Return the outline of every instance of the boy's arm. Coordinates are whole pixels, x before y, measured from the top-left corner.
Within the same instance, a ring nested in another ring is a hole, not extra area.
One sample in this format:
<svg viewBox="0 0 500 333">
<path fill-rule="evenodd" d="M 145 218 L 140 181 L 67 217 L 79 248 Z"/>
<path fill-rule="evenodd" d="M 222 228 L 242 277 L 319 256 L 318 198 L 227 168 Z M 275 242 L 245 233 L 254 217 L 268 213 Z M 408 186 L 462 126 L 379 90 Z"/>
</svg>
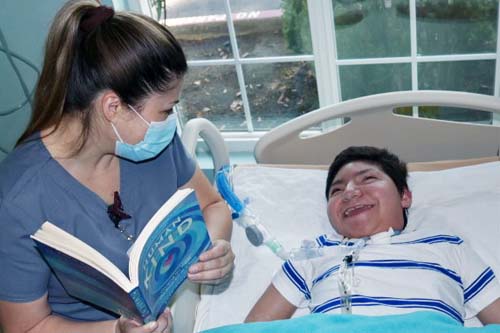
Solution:
<svg viewBox="0 0 500 333">
<path fill-rule="evenodd" d="M 292 304 L 280 294 L 278 290 L 271 283 L 267 289 L 254 306 L 246 318 L 244 322 L 269 321 L 283 319 L 287 319 L 291 317 L 297 308 L 296 306 Z"/>
<path fill-rule="evenodd" d="M 498 298 L 498 299 L 479 312 L 477 316 L 480 321 L 481 321 L 483 325 L 492 324 L 500 324 L 500 298 Z"/>
</svg>

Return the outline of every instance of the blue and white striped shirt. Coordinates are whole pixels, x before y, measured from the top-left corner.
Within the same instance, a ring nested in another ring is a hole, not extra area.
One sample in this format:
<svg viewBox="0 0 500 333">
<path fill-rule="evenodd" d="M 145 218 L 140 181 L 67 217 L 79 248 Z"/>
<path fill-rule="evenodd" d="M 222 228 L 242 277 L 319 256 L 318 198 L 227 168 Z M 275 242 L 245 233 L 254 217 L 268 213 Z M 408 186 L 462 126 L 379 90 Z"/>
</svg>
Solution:
<svg viewBox="0 0 500 333">
<path fill-rule="evenodd" d="M 423 231 L 415 231 L 384 238 L 373 237 L 359 252 L 359 257 L 354 264 L 354 282 L 352 288 L 352 313 L 367 315 L 382 315 L 406 313 L 421 310 L 431 310 L 446 314 L 460 322 L 472 317 L 500 297 L 500 284 L 491 268 L 460 238 L 455 236 L 430 234 Z M 285 262 L 273 278 L 273 285 L 287 300 L 298 307 L 308 307 L 312 313 L 341 313 L 342 305 L 338 281 L 340 264 L 345 255 L 350 251 L 349 246 L 341 245 L 339 241 L 323 235 L 317 238 L 318 245 L 324 248 L 324 256 L 310 260 Z"/>
</svg>

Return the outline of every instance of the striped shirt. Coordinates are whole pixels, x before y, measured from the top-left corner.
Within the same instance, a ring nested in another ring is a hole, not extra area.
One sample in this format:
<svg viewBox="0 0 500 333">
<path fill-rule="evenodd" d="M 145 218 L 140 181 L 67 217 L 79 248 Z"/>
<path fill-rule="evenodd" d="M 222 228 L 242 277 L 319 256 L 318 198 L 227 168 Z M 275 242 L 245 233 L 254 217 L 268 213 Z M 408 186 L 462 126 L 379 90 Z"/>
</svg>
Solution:
<svg viewBox="0 0 500 333">
<path fill-rule="evenodd" d="M 373 236 L 359 252 L 359 257 L 353 263 L 350 269 L 354 271 L 351 293 L 352 314 L 379 315 L 399 314 L 423 310 L 433 310 L 448 315 L 461 323 L 474 316 L 500 296 L 500 285 L 491 268 L 458 236 L 429 234 L 424 231 L 415 231 L 392 236 L 380 234 Z M 273 285 L 288 301 L 298 307 L 308 307 L 312 313 L 341 313 L 342 308 L 341 289 L 339 285 L 339 271 L 344 257 L 352 251 L 352 241 L 342 245 L 338 240 L 323 235 L 316 239 L 319 246 L 323 247 L 324 256 L 302 261 L 286 261 L 274 276 Z"/>
</svg>

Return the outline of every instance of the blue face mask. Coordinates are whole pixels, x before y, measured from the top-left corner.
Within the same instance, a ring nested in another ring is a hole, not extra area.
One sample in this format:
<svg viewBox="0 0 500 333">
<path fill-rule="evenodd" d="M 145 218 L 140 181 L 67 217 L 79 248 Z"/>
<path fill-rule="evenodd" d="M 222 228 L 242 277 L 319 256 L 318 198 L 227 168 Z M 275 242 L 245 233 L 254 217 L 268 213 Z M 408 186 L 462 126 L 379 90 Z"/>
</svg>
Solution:
<svg viewBox="0 0 500 333">
<path fill-rule="evenodd" d="M 167 147 L 172 140 L 176 132 L 177 120 L 176 114 L 171 114 L 164 121 L 156 122 L 149 122 L 142 117 L 133 107 L 129 106 L 138 116 L 143 121 L 148 125 L 148 127 L 143 140 L 133 145 L 124 142 L 113 123 L 111 125 L 118 139 L 115 146 L 115 155 L 137 162 L 142 161 L 156 157 L 159 153 Z"/>
</svg>

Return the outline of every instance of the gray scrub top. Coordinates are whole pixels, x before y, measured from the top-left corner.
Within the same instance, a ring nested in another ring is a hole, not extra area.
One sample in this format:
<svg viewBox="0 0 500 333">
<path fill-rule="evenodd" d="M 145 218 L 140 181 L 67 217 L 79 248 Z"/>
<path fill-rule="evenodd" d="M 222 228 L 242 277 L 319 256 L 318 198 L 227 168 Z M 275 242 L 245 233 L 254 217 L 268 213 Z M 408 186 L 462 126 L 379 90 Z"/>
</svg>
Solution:
<svg viewBox="0 0 500 333">
<path fill-rule="evenodd" d="M 36 249 L 30 236 L 47 220 L 69 232 L 90 245 L 105 256 L 127 275 L 128 265 L 127 251 L 131 244 L 114 225 L 107 214 L 107 204 L 95 193 L 84 186 L 68 173 L 57 161 L 52 158 L 37 134 L 34 139 L 16 148 L 0 165 L 0 300 L 15 302 L 27 302 L 35 300 L 48 293 L 48 301 L 54 313 L 75 320 L 103 320 L 115 318 L 110 314 L 95 308 L 68 295 Z M 120 196 L 125 212 L 132 217 L 119 223 L 130 234 L 137 236 L 155 212 L 177 189 L 191 179 L 195 170 L 195 163 L 186 152 L 179 138 L 176 134 L 173 140 L 156 158 L 138 163 L 120 159 Z"/>
</svg>

